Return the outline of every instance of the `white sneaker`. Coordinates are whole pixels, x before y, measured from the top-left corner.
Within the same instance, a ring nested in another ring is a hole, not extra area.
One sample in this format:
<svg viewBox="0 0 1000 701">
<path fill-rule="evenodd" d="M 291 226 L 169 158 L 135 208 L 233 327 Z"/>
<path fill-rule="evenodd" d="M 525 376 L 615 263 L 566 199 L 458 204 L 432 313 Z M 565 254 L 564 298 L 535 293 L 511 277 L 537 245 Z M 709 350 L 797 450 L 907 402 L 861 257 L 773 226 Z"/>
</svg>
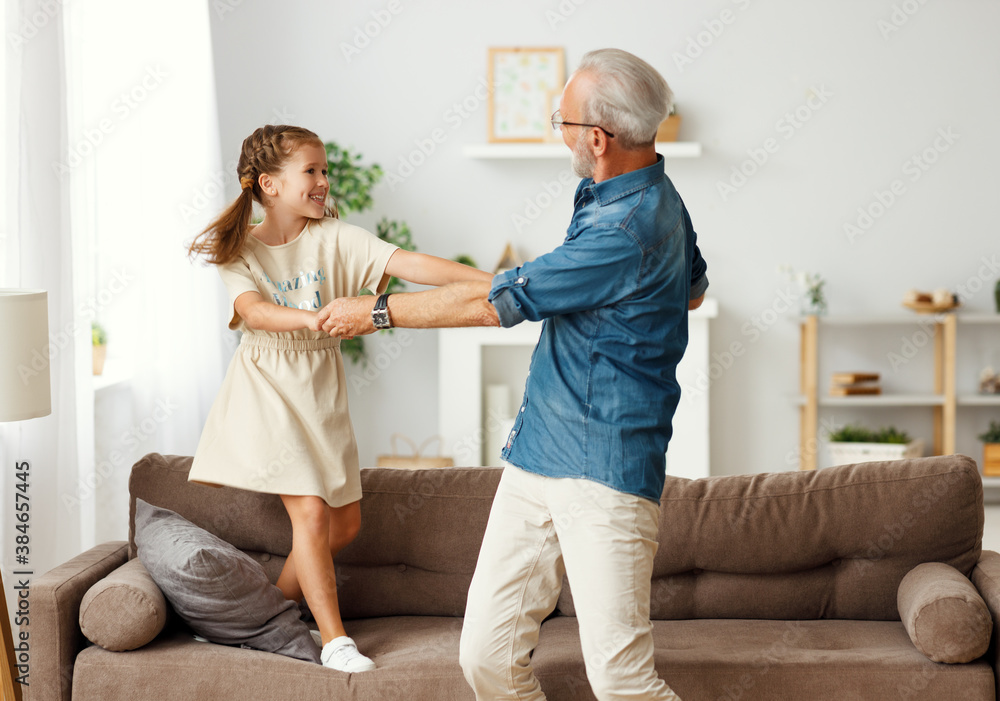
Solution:
<svg viewBox="0 0 1000 701">
<path fill-rule="evenodd" d="M 359 653 L 355 642 L 350 637 L 342 636 L 332 640 L 322 647 L 321 656 L 323 666 L 340 671 L 350 673 L 369 671 L 373 670 L 377 667 L 372 660 Z"/>
</svg>

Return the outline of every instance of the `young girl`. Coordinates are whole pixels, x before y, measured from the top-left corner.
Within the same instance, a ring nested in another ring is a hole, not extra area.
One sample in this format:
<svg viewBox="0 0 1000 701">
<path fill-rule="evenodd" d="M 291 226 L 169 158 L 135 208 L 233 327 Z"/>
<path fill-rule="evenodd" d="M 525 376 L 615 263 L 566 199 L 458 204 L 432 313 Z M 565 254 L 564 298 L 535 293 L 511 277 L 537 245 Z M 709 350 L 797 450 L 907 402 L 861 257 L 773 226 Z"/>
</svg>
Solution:
<svg viewBox="0 0 1000 701">
<path fill-rule="evenodd" d="M 340 340 L 324 333 L 316 322 L 318 311 L 335 297 L 356 296 L 363 287 L 383 292 L 392 275 L 418 284 L 441 285 L 456 281 L 492 279 L 488 273 L 439 258 L 404 251 L 357 227 L 341 222 L 328 200 L 326 148 L 315 133 L 298 127 L 269 125 L 258 129 L 244 141 L 238 167 L 242 191 L 237 200 L 191 243 L 189 254 L 202 254 L 217 267 L 233 301 L 230 328 L 244 332 L 201 436 L 189 477 L 190 481 L 279 494 L 293 524 L 292 550 L 276 583 L 286 598 L 299 601 L 305 596 L 322 638 L 321 660 L 325 666 L 352 673 L 376 668 L 347 635 L 339 613 L 333 556 L 354 539 L 359 529 L 361 488 L 358 453 L 350 419 Z M 265 218 L 258 226 L 249 226 L 254 200 L 264 207 Z"/>
</svg>

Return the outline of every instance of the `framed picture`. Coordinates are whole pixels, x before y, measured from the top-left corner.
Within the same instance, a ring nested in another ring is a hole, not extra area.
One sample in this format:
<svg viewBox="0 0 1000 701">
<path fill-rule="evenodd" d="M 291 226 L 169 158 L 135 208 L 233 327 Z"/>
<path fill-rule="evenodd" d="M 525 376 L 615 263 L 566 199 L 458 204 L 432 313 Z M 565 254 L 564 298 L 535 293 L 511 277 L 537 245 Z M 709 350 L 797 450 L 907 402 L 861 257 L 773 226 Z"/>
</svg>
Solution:
<svg viewBox="0 0 1000 701">
<path fill-rule="evenodd" d="M 564 53 L 562 48 L 489 48 L 488 53 L 488 80 L 491 88 L 488 101 L 488 142 L 542 142 L 546 140 L 546 132 L 552 130 L 549 121 L 550 91 L 564 88 L 565 81 Z"/>
<path fill-rule="evenodd" d="M 547 98 L 547 103 L 544 107 L 544 119 L 548 127 L 545 131 L 545 136 L 544 141 L 549 142 L 557 142 L 562 143 L 562 133 L 551 128 L 551 117 L 559 108 L 560 101 L 564 87 L 560 87 L 549 91 Z"/>
</svg>

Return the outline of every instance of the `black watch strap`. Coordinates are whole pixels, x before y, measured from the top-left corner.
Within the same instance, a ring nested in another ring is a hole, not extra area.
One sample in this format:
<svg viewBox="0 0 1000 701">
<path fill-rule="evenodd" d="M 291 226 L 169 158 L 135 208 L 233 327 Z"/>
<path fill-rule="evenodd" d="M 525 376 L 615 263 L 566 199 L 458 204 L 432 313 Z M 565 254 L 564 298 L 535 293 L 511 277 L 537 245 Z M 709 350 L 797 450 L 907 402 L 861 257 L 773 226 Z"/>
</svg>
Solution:
<svg viewBox="0 0 1000 701">
<path fill-rule="evenodd" d="M 376 329 L 389 329 L 393 327 L 389 313 L 387 301 L 390 294 L 386 293 L 379 296 L 371 313 L 373 322 Z"/>
</svg>

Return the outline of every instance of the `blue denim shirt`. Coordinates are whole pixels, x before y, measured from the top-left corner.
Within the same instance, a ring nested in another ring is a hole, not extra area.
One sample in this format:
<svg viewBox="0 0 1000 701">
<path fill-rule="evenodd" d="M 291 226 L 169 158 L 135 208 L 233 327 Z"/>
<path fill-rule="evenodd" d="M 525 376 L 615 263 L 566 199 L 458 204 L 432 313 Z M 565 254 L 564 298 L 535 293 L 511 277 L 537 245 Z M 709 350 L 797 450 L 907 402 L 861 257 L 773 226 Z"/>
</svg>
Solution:
<svg viewBox="0 0 1000 701">
<path fill-rule="evenodd" d="M 552 477 L 586 478 L 630 494 L 659 501 L 665 478 L 665 455 L 672 432 L 672 418 L 681 396 L 675 373 L 688 341 L 688 301 L 701 296 L 708 286 L 705 263 L 700 254 L 689 215 L 658 157 L 656 164 L 597 183 L 585 178 L 576 189 L 574 214 L 564 242 L 553 251 L 494 278 L 489 299 L 496 308 L 502 326 L 509 327 L 526 320 L 544 320 L 540 339 L 533 353 L 522 405 L 501 457 L 524 470 Z"/>
</svg>

